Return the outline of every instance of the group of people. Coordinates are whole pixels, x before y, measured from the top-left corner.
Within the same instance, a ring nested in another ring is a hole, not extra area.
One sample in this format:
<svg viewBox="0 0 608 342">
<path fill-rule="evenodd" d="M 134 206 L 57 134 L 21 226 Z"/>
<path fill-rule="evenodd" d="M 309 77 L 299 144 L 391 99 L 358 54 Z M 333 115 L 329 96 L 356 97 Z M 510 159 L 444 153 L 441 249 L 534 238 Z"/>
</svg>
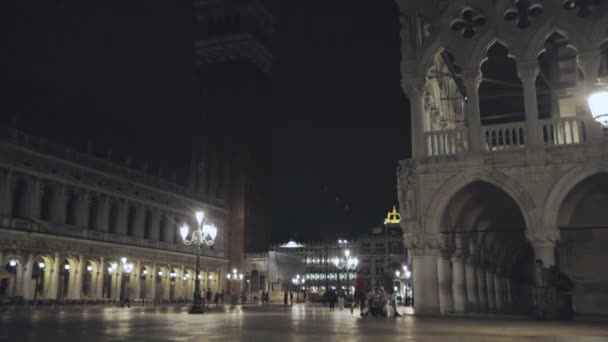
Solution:
<svg viewBox="0 0 608 342">
<path fill-rule="evenodd" d="M 365 277 L 360 270 L 355 281 L 355 289 L 354 296 L 340 289 L 329 289 L 323 297 L 323 304 L 328 303 L 330 311 L 335 311 L 335 304 L 338 303 L 338 310 L 343 310 L 345 307 L 345 302 L 350 302 L 351 315 L 353 314 L 355 307 L 359 307 L 361 316 L 389 316 L 386 308 L 388 304 L 392 310 L 392 317 L 400 317 L 401 315 L 397 309 L 397 293 L 394 292 L 393 278 L 389 275 L 385 276 L 384 281 L 384 285 L 378 286 L 374 288 L 368 288 Z"/>
</svg>

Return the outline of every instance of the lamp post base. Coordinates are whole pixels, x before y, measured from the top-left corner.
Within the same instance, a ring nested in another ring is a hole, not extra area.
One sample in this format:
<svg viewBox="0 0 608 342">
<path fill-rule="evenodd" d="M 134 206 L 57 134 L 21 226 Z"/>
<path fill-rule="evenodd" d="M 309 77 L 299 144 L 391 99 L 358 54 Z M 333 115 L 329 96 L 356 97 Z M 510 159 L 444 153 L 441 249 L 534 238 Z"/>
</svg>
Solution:
<svg viewBox="0 0 608 342">
<path fill-rule="evenodd" d="M 201 305 L 194 305 L 190 307 L 189 314 L 202 314 L 204 313 L 203 306 Z"/>
</svg>

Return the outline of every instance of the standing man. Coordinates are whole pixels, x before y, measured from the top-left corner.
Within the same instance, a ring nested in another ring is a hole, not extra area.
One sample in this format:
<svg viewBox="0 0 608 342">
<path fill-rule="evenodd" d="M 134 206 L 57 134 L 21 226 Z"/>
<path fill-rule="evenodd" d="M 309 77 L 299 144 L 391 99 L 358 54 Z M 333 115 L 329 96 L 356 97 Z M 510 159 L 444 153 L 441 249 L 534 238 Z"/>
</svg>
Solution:
<svg viewBox="0 0 608 342">
<path fill-rule="evenodd" d="M 394 283 L 393 279 L 394 273 L 397 269 L 391 266 L 387 267 L 387 271 L 384 275 L 384 289 L 386 293 L 391 306 L 394 312 L 394 318 L 402 316 L 397 310 L 396 303 L 396 294 L 394 290 Z"/>
<path fill-rule="evenodd" d="M 355 285 L 354 300 L 351 306 L 351 314 L 353 313 L 354 307 L 357 302 L 360 308 L 360 315 L 363 316 L 365 306 L 366 298 L 366 283 L 363 274 L 363 270 L 359 269 L 356 276 Z"/>
</svg>

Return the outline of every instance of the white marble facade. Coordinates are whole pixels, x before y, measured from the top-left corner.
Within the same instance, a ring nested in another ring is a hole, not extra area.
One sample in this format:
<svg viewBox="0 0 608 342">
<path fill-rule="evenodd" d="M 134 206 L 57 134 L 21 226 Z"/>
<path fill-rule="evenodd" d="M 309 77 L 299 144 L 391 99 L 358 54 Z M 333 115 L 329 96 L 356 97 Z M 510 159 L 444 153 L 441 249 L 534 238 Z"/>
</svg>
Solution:
<svg viewBox="0 0 608 342">
<path fill-rule="evenodd" d="M 397 0 L 401 12 L 402 64 L 402 86 L 411 103 L 412 158 L 400 162 L 398 170 L 398 189 L 405 240 L 413 259 L 415 310 L 417 314 L 464 313 L 530 312 L 535 304 L 535 259 L 541 259 L 546 266 L 556 265 L 574 280 L 574 309 L 577 314 L 607 315 L 608 277 L 602 266 L 607 262 L 608 224 L 608 138 L 589 113 L 585 99 L 598 79 L 605 81 L 608 74 L 608 4 L 602 1 L 514 0 Z M 511 95 L 508 101 L 491 104 L 492 99 L 504 98 Z M 491 64 L 503 53 L 503 65 Z"/>
</svg>

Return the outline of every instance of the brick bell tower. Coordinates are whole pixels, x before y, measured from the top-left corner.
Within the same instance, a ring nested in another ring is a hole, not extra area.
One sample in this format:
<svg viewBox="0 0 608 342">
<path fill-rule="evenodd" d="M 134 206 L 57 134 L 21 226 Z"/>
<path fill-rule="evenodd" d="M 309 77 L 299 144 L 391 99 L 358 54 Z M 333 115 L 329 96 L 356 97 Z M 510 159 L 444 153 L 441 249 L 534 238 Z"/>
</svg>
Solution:
<svg viewBox="0 0 608 342">
<path fill-rule="evenodd" d="M 190 184 L 197 192 L 208 197 L 223 199 L 230 209 L 226 246 L 229 252 L 230 268 L 241 269 L 245 251 L 266 251 L 269 244 L 271 159 L 270 155 L 271 125 L 270 94 L 271 90 L 270 73 L 272 58 L 269 48 L 273 31 L 274 18 L 258 0 L 198 0 L 193 3 L 197 14 L 195 44 L 197 71 L 198 110 L 196 126 L 196 143 L 193 151 Z"/>
</svg>

